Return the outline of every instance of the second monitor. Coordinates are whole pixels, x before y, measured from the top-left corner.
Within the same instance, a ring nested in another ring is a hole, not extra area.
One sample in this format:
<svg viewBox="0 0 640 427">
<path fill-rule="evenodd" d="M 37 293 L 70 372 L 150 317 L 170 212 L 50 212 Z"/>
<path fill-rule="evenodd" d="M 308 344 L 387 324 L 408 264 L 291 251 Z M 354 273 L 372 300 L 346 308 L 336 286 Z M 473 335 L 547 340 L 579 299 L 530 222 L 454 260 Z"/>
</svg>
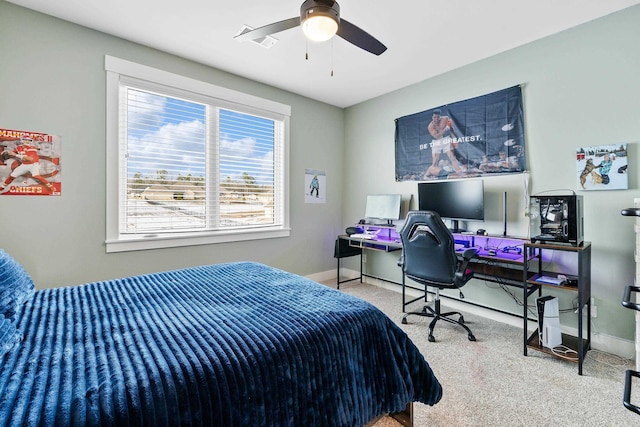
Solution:
<svg viewBox="0 0 640 427">
<path fill-rule="evenodd" d="M 401 194 L 378 194 L 376 195 L 368 195 L 366 200 L 365 215 L 366 219 L 383 220 L 389 225 L 392 225 L 394 220 L 400 219 L 401 211 L 402 198 Z"/>
</svg>

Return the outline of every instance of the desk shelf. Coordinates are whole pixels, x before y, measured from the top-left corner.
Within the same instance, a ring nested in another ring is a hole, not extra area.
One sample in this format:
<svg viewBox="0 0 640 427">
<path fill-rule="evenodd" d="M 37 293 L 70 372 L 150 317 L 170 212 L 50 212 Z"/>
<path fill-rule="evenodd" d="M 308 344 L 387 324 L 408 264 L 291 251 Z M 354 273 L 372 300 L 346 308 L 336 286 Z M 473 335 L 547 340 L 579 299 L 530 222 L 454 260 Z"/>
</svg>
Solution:
<svg viewBox="0 0 640 427">
<path fill-rule="evenodd" d="M 578 308 L 577 313 L 578 333 L 577 337 L 562 333 L 562 345 L 567 347 L 577 352 L 578 375 L 582 375 L 584 359 L 591 343 L 591 242 L 584 242 L 582 246 L 573 246 L 544 243 L 524 243 L 524 249 L 528 256 L 524 263 L 523 276 L 523 290 L 525 303 L 523 307 L 524 331 L 524 339 L 523 352 L 527 357 L 527 350 L 532 349 L 546 353 L 564 360 L 571 360 L 555 353 L 550 349 L 540 346 L 537 329 L 533 334 L 529 335 L 527 318 L 528 312 L 528 297 L 536 292 L 538 297 L 542 296 L 543 290 L 551 288 L 564 291 L 578 293 Z M 560 274 L 543 271 L 542 267 L 543 251 L 560 251 L 576 254 L 578 269 L 577 281 L 576 285 L 557 285 L 536 281 L 541 275 L 556 276 Z M 586 338 L 584 334 L 584 325 L 583 312 L 586 307 Z"/>
<path fill-rule="evenodd" d="M 522 280 L 523 276 L 522 263 L 512 265 L 495 262 L 495 260 L 488 260 L 478 259 L 468 265 L 468 268 L 474 272 L 474 278 L 477 279 L 506 284 L 511 286 L 522 287 Z"/>
<path fill-rule="evenodd" d="M 580 363 L 578 355 L 578 350 L 581 346 L 586 347 L 590 344 L 586 339 L 582 339 L 581 345 L 577 337 L 567 334 L 562 333 L 562 345 L 576 352 L 574 357 L 568 356 L 564 357 L 555 353 L 550 349 L 542 346 L 539 342 L 539 333 L 537 328 L 529 337 L 526 343 L 526 346 L 531 349 L 542 352 L 561 359 L 576 363 Z"/>
<path fill-rule="evenodd" d="M 402 249 L 402 245 L 394 241 L 390 241 L 381 239 L 373 239 L 351 238 L 347 236 L 343 236 L 348 240 L 351 247 L 363 249 L 376 250 L 386 252 L 390 252 L 400 250 Z"/>
<path fill-rule="evenodd" d="M 547 283 L 542 281 L 538 281 L 539 277 L 546 276 L 557 277 L 559 273 L 549 272 L 543 272 L 539 274 L 534 274 L 527 279 L 527 284 L 534 287 L 537 286 L 548 287 L 548 288 L 568 290 L 573 291 L 577 291 L 577 285 L 566 284 L 562 284 L 556 285 L 551 283 Z"/>
<path fill-rule="evenodd" d="M 474 271 L 474 278 L 518 287 L 522 287 L 524 257 L 527 256 L 523 246 L 529 240 L 510 236 L 479 235 L 471 233 L 454 233 L 457 251 L 461 254 L 466 247 L 474 247 L 479 250 L 478 256 L 470 262 L 468 268 Z"/>
</svg>

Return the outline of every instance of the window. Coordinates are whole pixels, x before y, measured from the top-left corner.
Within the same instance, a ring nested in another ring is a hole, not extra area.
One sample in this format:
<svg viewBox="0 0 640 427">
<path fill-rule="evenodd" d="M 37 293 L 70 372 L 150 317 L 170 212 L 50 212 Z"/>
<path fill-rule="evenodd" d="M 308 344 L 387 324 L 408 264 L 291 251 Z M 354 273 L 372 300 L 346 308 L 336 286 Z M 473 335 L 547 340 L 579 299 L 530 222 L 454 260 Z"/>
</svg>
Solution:
<svg viewBox="0 0 640 427">
<path fill-rule="evenodd" d="M 105 63 L 107 79 L 107 252 L 159 248 L 289 236 L 289 225 L 287 184 L 288 169 L 288 139 L 290 107 L 277 103 L 112 57 L 106 56 Z"/>
</svg>

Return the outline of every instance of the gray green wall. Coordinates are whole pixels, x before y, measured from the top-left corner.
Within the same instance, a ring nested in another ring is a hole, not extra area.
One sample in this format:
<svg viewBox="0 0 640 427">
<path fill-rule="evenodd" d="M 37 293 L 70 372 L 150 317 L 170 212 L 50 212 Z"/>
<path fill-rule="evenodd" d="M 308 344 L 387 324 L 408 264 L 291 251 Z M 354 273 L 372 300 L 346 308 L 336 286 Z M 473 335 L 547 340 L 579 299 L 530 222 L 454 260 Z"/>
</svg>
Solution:
<svg viewBox="0 0 640 427">
<path fill-rule="evenodd" d="M 530 194 L 556 189 L 575 189 L 575 147 L 629 142 L 630 164 L 638 165 L 640 71 L 640 5 L 344 110 L 327 105 L 0 1 L 0 128 L 29 130 L 61 135 L 63 143 L 63 195 L 59 197 L 0 197 L 0 246 L 21 262 L 33 277 L 38 288 L 56 287 L 194 265 L 241 260 L 254 260 L 303 275 L 328 275 L 336 268 L 333 253 L 334 236 L 363 216 L 365 194 L 395 192 L 416 196 L 416 182 L 394 183 L 394 118 L 519 84 L 523 84 Z M 291 105 L 291 237 L 281 239 L 109 254 L 105 254 L 105 90 L 104 55 L 111 55 Z M 624 286 L 632 283 L 635 274 L 633 220 L 619 216 L 620 209 L 633 205 L 633 199 L 640 197 L 637 168 L 630 168 L 628 191 L 584 192 L 586 238 L 593 243 L 592 284 L 598 312 L 593 331 L 604 336 L 632 340 L 635 331 L 632 313 L 619 305 Z M 509 193 L 509 234 L 527 236 L 523 175 L 486 178 L 488 218 L 480 227 L 501 234 L 501 193 Z M 464 289 L 466 298 L 519 314 L 520 308 L 501 290 L 478 281 Z M 324 169 L 327 173 L 327 204 L 304 204 L 304 168 Z M 375 273 L 399 281 L 396 254 L 371 254 L 366 265 Z"/>
<path fill-rule="evenodd" d="M 63 189 L 61 197 L 42 197 L 0 196 L 0 246 L 25 266 L 39 288 L 55 287 L 188 266 L 239 260 L 253 260 L 304 275 L 334 268 L 333 249 L 335 235 L 341 230 L 342 206 L 344 111 L 340 109 L 207 67 L 158 51 L 0 1 L 0 128 L 29 130 L 62 136 L 62 177 Z M 291 236 L 286 238 L 224 244 L 105 254 L 105 55 L 110 55 L 290 105 L 292 109 L 290 140 Z M 327 174 L 326 204 L 304 204 L 304 176 L 305 168 L 324 169 Z"/>
<path fill-rule="evenodd" d="M 635 246 L 634 220 L 620 215 L 621 208 L 633 206 L 634 198 L 640 197 L 638 181 L 638 142 L 640 138 L 640 5 L 623 11 L 391 93 L 347 109 L 345 117 L 345 158 L 361 160 L 346 168 L 342 218 L 345 225 L 351 224 L 363 215 L 366 193 L 400 193 L 417 196 L 417 184 L 413 182 L 394 183 L 394 119 L 448 103 L 470 98 L 519 84 L 523 85 L 528 168 L 530 172 L 530 194 L 551 190 L 572 190 L 584 196 L 586 211 L 584 220 L 586 240 L 593 242 L 592 289 L 599 315 L 593 322 L 596 333 L 632 340 L 634 336 L 633 313 L 620 305 L 624 285 L 632 284 L 635 276 L 634 250 Z M 576 147 L 628 142 L 630 156 L 629 191 L 578 191 L 576 183 Z M 468 223 L 472 229 L 485 228 L 491 233 L 502 234 L 501 194 L 508 191 L 508 233 L 517 236 L 528 236 L 528 219 L 525 215 L 524 175 L 485 178 L 488 214 L 485 223 Z M 476 281 L 464 288 L 466 298 L 520 314 L 523 310 L 497 286 Z M 368 255 L 367 269 L 380 276 L 400 280 L 395 254 L 376 254 Z M 571 293 L 565 294 L 560 308 L 571 307 Z M 576 315 L 572 313 L 562 323 L 575 323 Z M 368 165 L 372 162 L 376 165 L 374 174 Z"/>
</svg>

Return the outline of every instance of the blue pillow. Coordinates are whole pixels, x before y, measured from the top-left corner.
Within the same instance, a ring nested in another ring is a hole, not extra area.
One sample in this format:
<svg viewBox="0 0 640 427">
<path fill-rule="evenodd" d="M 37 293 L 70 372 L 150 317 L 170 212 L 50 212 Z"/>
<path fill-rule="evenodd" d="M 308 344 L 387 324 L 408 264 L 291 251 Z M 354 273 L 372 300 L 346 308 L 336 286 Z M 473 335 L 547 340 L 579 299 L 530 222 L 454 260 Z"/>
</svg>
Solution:
<svg viewBox="0 0 640 427">
<path fill-rule="evenodd" d="M 13 350 L 22 339 L 22 334 L 18 332 L 14 324 L 8 319 L 0 315 L 0 359 L 6 354 Z"/>
<path fill-rule="evenodd" d="M 31 278 L 20 264 L 4 251 L 0 248 L 0 315 L 12 320 L 18 310 L 35 292 L 35 287 Z"/>
</svg>

